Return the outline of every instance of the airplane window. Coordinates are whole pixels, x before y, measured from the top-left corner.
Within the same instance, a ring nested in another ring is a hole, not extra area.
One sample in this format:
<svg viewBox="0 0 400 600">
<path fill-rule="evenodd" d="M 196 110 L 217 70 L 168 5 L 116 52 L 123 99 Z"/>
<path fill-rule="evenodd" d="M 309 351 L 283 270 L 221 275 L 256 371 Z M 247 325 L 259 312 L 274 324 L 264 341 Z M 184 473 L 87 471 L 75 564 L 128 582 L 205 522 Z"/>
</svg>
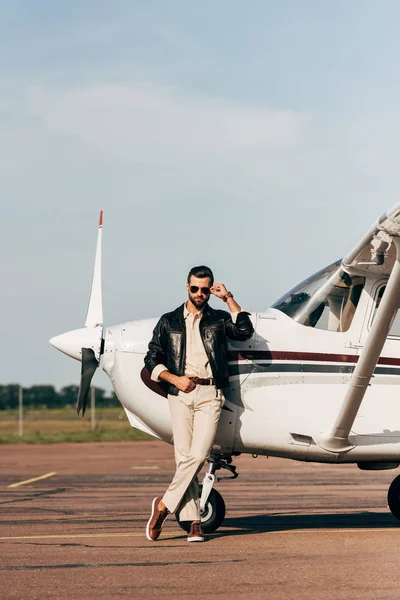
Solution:
<svg viewBox="0 0 400 600">
<path fill-rule="evenodd" d="M 400 308 L 396 314 L 393 321 L 388 335 L 395 337 L 400 337 Z M 382 286 L 379 290 L 373 317 L 374 320 L 377 309 L 379 306 L 385 290 L 387 286 Z"/>
<path fill-rule="evenodd" d="M 275 303 L 272 308 L 280 310 L 301 324 L 319 329 L 338 332 L 343 332 L 349 329 L 365 283 L 365 277 L 353 277 L 343 271 L 340 259 L 304 281 Z"/>
</svg>

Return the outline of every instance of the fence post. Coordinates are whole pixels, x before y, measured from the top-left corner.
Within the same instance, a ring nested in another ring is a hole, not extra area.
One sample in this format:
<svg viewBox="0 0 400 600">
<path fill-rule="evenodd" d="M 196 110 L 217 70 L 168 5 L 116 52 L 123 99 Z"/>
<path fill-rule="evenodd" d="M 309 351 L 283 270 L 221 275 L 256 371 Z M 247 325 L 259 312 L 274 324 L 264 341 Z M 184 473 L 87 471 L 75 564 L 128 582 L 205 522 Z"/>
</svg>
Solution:
<svg viewBox="0 0 400 600">
<path fill-rule="evenodd" d="M 93 432 L 96 428 L 96 424 L 95 407 L 95 388 L 93 385 L 91 388 L 91 428 Z"/>
<path fill-rule="evenodd" d="M 19 395 L 18 393 L 19 399 L 19 428 L 18 426 L 19 433 L 19 437 L 23 437 L 23 389 L 21 385 L 19 387 Z"/>
</svg>

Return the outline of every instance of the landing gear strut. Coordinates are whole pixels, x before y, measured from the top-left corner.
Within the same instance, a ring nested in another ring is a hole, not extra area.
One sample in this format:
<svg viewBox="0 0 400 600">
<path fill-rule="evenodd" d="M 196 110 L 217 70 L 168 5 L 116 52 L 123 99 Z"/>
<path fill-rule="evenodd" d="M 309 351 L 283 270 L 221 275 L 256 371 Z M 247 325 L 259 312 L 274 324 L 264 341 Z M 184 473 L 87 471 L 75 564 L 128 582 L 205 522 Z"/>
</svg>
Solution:
<svg viewBox="0 0 400 600">
<path fill-rule="evenodd" d="M 216 479 L 219 481 L 225 479 L 235 479 L 238 475 L 236 468 L 232 463 L 232 458 L 229 456 L 213 456 L 208 461 L 208 470 L 199 488 L 200 500 L 200 508 L 202 528 L 203 532 L 207 534 L 212 533 L 218 529 L 224 520 L 225 514 L 225 504 L 223 499 L 219 492 L 213 488 Z M 189 532 L 191 523 L 188 521 L 180 521 L 180 511 L 178 510 L 175 515 L 177 522 L 184 531 Z M 220 469 L 226 469 L 233 475 L 226 477 L 216 477 L 215 472 Z"/>
</svg>

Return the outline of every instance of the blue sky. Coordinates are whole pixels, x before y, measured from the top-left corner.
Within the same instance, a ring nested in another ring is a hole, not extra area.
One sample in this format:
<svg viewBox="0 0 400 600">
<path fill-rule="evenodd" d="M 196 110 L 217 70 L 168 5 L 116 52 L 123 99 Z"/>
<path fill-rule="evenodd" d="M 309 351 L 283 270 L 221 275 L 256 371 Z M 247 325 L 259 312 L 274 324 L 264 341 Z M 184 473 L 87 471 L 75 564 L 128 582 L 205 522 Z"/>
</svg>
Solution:
<svg viewBox="0 0 400 600">
<path fill-rule="evenodd" d="M 321 0 L 239 1 L 72 1 L 67 3 L 44 1 L 0 2 L 0 196 L 2 217 L 0 222 L 2 338 L 0 383 L 54 383 L 57 387 L 79 381 L 80 365 L 56 352 L 47 342 L 51 336 L 83 325 L 90 286 L 99 209 L 104 209 L 103 299 L 106 325 L 159 315 L 184 301 L 186 272 L 193 264 L 207 263 L 248 310 L 263 310 L 295 283 L 349 251 L 377 217 L 399 200 L 400 78 L 399 2 L 394 1 L 340 0 L 333 3 Z M 108 385 L 104 373 L 96 376 L 96 385 Z"/>
</svg>

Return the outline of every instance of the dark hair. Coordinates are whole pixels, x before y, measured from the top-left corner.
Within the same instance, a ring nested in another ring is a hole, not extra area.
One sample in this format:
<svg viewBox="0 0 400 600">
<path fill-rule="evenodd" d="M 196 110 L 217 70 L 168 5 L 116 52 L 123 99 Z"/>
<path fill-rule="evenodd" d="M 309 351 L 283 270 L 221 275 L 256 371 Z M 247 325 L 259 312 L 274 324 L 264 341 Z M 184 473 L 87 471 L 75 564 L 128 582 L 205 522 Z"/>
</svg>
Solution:
<svg viewBox="0 0 400 600">
<path fill-rule="evenodd" d="M 210 268 L 209 267 L 202 265 L 204 266 L 199 266 L 193 267 L 190 271 L 188 275 L 187 282 L 189 285 L 191 276 L 193 276 L 197 278 L 205 278 L 207 277 L 211 279 L 211 285 L 213 285 L 214 281 L 214 277 L 212 272 Z"/>
</svg>

